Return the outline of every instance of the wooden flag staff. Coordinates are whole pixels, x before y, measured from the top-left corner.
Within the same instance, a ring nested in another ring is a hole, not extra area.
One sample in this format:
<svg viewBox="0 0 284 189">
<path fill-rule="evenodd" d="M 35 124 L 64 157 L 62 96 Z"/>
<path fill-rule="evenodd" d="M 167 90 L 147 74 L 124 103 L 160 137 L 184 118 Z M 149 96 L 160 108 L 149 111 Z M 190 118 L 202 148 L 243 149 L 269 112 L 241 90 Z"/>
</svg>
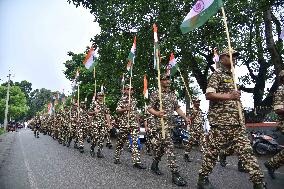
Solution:
<svg viewBox="0 0 284 189">
<path fill-rule="evenodd" d="M 238 90 L 237 87 L 235 80 L 235 71 L 233 63 L 232 55 L 232 51 L 230 37 L 227 23 L 227 19 L 225 13 L 224 7 L 221 7 L 223 16 L 223 19 L 225 27 L 228 43 L 229 53 L 229 54 L 231 66 L 231 70 L 233 79 L 234 87 L 236 91 Z M 237 101 L 237 105 L 239 114 L 240 124 L 244 123 L 243 122 L 243 116 L 241 108 L 240 101 Z"/>
</svg>

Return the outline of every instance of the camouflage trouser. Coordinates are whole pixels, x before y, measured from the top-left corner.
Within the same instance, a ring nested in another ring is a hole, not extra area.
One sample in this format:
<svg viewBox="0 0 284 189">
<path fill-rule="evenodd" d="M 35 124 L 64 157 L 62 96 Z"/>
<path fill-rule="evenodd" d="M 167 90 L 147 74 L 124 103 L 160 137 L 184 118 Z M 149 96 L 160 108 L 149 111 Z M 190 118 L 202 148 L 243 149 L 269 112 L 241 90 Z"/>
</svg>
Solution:
<svg viewBox="0 0 284 189">
<path fill-rule="evenodd" d="M 284 164 L 284 149 L 281 150 L 281 151 L 271 158 L 268 162 L 269 166 L 270 165 L 275 169 L 277 169 Z"/>
<path fill-rule="evenodd" d="M 221 126 L 221 128 L 211 126 L 211 130 L 209 132 L 209 140 L 206 152 L 204 154 L 202 165 L 199 171 L 200 175 L 204 176 L 208 176 L 212 171 L 216 164 L 217 158 L 219 154 L 221 149 L 225 149 L 233 145 L 235 150 L 239 156 L 239 160 L 241 160 L 246 169 L 249 171 L 250 179 L 253 183 L 261 183 L 263 178 L 263 174 L 257 162 L 257 158 L 253 155 L 253 151 L 248 138 L 243 128 L 239 126 L 233 125 L 231 126 Z"/>
<path fill-rule="evenodd" d="M 73 123 L 69 129 L 68 127 L 68 142 L 69 144 L 72 140 L 73 138 L 75 140 L 75 144 L 77 142 L 76 139 L 76 125 L 74 124 Z"/>
<path fill-rule="evenodd" d="M 110 131 L 108 127 L 107 129 L 105 137 L 106 141 L 107 144 L 111 144 L 110 135 Z"/>
<path fill-rule="evenodd" d="M 78 128 L 77 126 L 77 138 L 79 145 L 79 147 L 84 147 L 84 134 L 86 126 L 85 125 L 81 125 L 81 123 Z"/>
<path fill-rule="evenodd" d="M 162 134 L 160 129 L 156 131 L 154 131 L 152 132 L 153 136 L 152 142 L 153 146 L 154 160 L 159 161 L 161 161 L 161 157 L 166 153 L 167 156 L 168 166 L 171 170 L 173 172 L 177 172 L 178 170 L 178 166 L 176 163 L 176 157 L 174 151 L 174 145 L 171 137 L 171 133 L 170 129 L 166 129 L 165 132 L 165 139 L 162 139 Z"/>
<path fill-rule="evenodd" d="M 93 125 L 92 132 L 92 148 L 94 148 L 97 144 L 98 146 L 98 150 L 102 150 L 103 149 L 104 139 L 107 131 L 107 127 L 103 124 L 96 123 Z"/>
<path fill-rule="evenodd" d="M 128 141 L 128 136 L 130 133 L 133 142 L 132 143 L 133 146 L 132 151 L 132 160 L 133 164 L 140 163 L 141 163 L 140 157 L 140 153 L 138 147 L 138 136 L 139 132 L 137 128 L 119 128 L 119 132 L 118 136 L 116 149 L 115 154 L 115 159 L 118 160 L 120 159 L 121 152 L 126 141 Z"/>
<path fill-rule="evenodd" d="M 203 141 L 204 135 L 204 131 L 202 129 L 198 128 L 190 127 L 189 132 L 190 137 L 189 142 L 185 144 L 184 149 L 185 147 L 185 154 L 189 154 L 192 148 L 194 142 L 197 141 L 201 148 L 204 148 L 204 139 Z"/>
<path fill-rule="evenodd" d="M 146 151 L 149 152 L 153 150 L 153 146 L 152 141 L 154 137 L 153 132 L 156 132 L 154 131 L 153 130 L 149 128 L 146 132 L 146 140 L 145 144 L 146 148 Z"/>
</svg>

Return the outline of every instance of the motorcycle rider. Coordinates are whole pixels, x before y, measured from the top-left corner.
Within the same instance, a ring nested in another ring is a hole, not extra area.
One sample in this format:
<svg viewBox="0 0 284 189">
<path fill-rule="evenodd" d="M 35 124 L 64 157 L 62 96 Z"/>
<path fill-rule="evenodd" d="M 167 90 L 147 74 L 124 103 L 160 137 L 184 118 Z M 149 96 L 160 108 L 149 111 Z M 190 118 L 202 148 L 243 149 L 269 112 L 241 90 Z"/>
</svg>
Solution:
<svg viewBox="0 0 284 189">
<path fill-rule="evenodd" d="M 280 122 L 279 123 L 279 128 L 282 134 L 284 133 L 284 70 L 282 70 L 279 74 L 279 78 L 280 84 L 277 91 L 276 92 L 274 98 L 274 110 L 276 114 L 278 114 Z M 275 175 L 274 173 L 276 169 L 277 169 L 284 164 L 284 149 L 282 149 L 279 153 L 274 156 L 268 161 L 264 163 L 264 164 L 268 171 L 268 173 L 272 179 L 275 179 Z"/>
</svg>

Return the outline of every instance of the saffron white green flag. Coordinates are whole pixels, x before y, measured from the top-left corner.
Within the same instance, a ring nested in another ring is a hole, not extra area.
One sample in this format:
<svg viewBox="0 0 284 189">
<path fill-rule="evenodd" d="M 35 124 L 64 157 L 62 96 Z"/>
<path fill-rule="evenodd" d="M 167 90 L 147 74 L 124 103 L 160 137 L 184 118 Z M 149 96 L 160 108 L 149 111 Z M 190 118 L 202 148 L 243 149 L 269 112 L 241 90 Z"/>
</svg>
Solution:
<svg viewBox="0 0 284 189">
<path fill-rule="evenodd" d="M 185 18 L 183 22 L 180 26 L 180 28 L 183 34 L 186 33 L 187 33 L 201 26 L 206 23 L 209 18 L 216 14 L 219 9 L 223 4 L 222 0 L 197 0 L 196 4 L 193 7 Z"/>
<path fill-rule="evenodd" d="M 134 38 L 134 41 L 131 49 L 128 57 L 128 60 L 132 62 L 130 63 L 134 63 L 135 54 L 136 50 L 136 35 Z"/>
<path fill-rule="evenodd" d="M 94 68 L 94 67 L 97 63 L 96 59 L 97 59 L 95 55 L 95 51 L 94 51 L 93 47 L 91 47 L 87 54 L 83 63 L 85 65 L 86 69 L 90 69 L 90 70 Z"/>
</svg>

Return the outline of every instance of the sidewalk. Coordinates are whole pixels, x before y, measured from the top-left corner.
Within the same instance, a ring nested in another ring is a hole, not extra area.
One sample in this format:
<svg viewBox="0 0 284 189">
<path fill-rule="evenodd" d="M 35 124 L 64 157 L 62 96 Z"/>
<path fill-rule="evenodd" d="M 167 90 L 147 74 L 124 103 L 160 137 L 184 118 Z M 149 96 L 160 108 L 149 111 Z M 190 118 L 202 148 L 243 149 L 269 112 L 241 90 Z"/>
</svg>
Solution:
<svg viewBox="0 0 284 189">
<path fill-rule="evenodd" d="M 9 133 L 5 133 L 1 135 L 0 136 L 0 170 L 2 166 L 5 161 L 6 157 L 9 155 L 11 147 L 14 142 L 15 141 L 17 132 L 7 132 Z"/>
</svg>

